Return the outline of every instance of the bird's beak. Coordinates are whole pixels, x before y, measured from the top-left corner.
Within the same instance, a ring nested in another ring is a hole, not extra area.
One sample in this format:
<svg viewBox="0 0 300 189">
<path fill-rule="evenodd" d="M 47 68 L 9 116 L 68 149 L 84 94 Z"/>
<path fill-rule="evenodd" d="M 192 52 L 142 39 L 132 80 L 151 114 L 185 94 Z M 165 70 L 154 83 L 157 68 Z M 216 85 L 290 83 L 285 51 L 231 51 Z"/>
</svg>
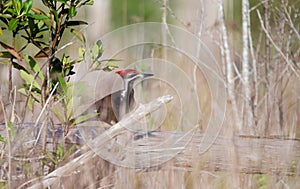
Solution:
<svg viewBox="0 0 300 189">
<path fill-rule="evenodd" d="M 153 76 L 155 74 L 147 73 L 141 73 L 141 74 L 143 77 L 144 78 Z"/>
</svg>

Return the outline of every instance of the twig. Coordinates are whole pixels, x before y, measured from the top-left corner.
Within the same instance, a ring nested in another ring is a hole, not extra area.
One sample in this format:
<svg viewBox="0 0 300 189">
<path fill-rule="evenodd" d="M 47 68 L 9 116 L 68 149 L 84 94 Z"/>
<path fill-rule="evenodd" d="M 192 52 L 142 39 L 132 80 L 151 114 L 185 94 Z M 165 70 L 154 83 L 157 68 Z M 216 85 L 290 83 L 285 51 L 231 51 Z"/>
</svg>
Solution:
<svg viewBox="0 0 300 189">
<path fill-rule="evenodd" d="M 300 34 L 298 30 L 300 29 L 296 30 L 298 29 L 296 29 L 292 20 L 289 13 L 288 12 L 285 6 L 283 6 L 284 8 L 284 12 L 288 21 L 289 24 L 291 28 L 292 28 L 298 39 L 299 41 L 300 39 Z"/>
<path fill-rule="evenodd" d="M 10 131 L 10 129 L 8 125 L 8 123 L 9 125 L 8 120 L 6 116 L 6 113 L 2 98 L 2 96 L 0 96 L 0 102 L 1 106 L 4 116 L 5 123 L 6 127 L 6 133 L 7 137 L 6 141 L 8 146 L 8 174 L 7 172 L 8 178 L 8 188 L 11 188 L 11 169 L 12 165 L 11 156 L 12 158 L 11 151 L 11 141 L 9 129 Z"/>
<path fill-rule="evenodd" d="M 171 16 L 181 24 L 187 28 L 189 27 L 189 24 L 187 24 L 183 21 L 185 20 L 180 19 L 176 14 L 171 8 L 171 7 L 166 5 L 166 7 L 165 7 L 168 12 L 169 12 Z M 154 0 L 154 2 L 156 2 L 162 5 L 163 6 L 165 6 L 163 1 L 165 0 Z"/>
<path fill-rule="evenodd" d="M 260 1 L 260 2 L 253 6 L 249 9 L 249 12 L 251 12 L 259 8 L 259 6 L 260 6 L 266 2 L 270 0 L 263 0 L 265 1 Z"/>
<path fill-rule="evenodd" d="M 42 109 L 37 119 L 33 128 L 36 128 L 37 124 L 38 126 L 39 121 L 45 110 L 48 105 L 49 101 L 50 103 L 51 98 L 53 95 L 59 83 L 57 82 L 53 89 L 48 97 L 48 99 L 47 99 L 45 104 Z M 41 133 L 41 132 L 43 129 L 41 128 L 36 140 L 34 146 L 36 145 Z"/>
<path fill-rule="evenodd" d="M 252 117 L 254 124 L 254 126 L 257 126 L 256 119 L 258 112 L 257 106 L 258 100 L 258 81 L 257 66 L 257 62 L 254 50 L 254 48 L 251 29 L 250 24 L 251 24 L 250 20 L 250 16 L 248 16 L 249 31 L 248 35 L 249 41 L 249 45 L 252 62 L 253 77 L 254 87 L 254 93 L 255 93 L 253 101 L 251 105 L 252 105 Z M 249 12 L 250 14 L 250 11 Z"/>
<path fill-rule="evenodd" d="M 299 73 L 297 72 L 291 63 L 288 57 L 286 57 L 279 47 L 276 44 L 270 35 L 268 31 L 265 27 L 261 16 L 259 10 L 257 10 L 257 14 L 259 18 L 261 25 L 261 26 L 267 37 L 270 41 L 276 50 L 283 58 L 291 69 L 295 74 L 298 79 L 300 79 Z"/>
<path fill-rule="evenodd" d="M 250 38 L 249 40 L 250 26 L 249 3 L 249 0 L 243 0 L 242 3 L 242 38 L 243 42 L 242 59 L 242 76 L 243 90 L 245 110 L 245 115 L 244 119 L 246 119 L 246 125 L 250 130 L 251 134 L 255 134 L 255 130 L 253 126 L 253 113 L 251 110 L 251 95 L 250 76 L 249 53 L 249 44 Z"/>
<path fill-rule="evenodd" d="M 234 120 L 235 124 L 233 125 L 239 130 L 237 131 L 241 131 L 242 127 L 241 118 L 240 118 L 237 106 L 236 97 L 234 91 L 235 88 L 233 72 L 233 63 L 230 56 L 230 52 L 229 47 L 227 30 L 225 25 L 225 21 L 223 5 L 222 0 L 218 0 L 219 16 L 220 23 L 221 27 L 221 31 L 223 46 L 222 46 L 224 54 L 225 62 L 227 71 L 226 76 L 227 74 L 227 88 L 229 99 L 232 105 L 234 116 Z"/>
<path fill-rule="evenodd" d="M 163 31 L 162 32 L 162 41 L 164 45 L 167 45 L 168 43 L 167 37 L 169 37 L 171 40 L 172 44 L 176 45 L 174 38 L 171 33 L 169 29 L 169 27 L 167 23 L 168 4 L 168 0 L 163 0 L 162 5 L 162 11 L 163 9 L 162 18 L 162 24 L 164 27 Z M 163 48 L 163 57 L 166 58 L 167 58 L 167 49 L 165 48 Z M 165 33 L 166 32 L 168 33 Z"/>
</svg>

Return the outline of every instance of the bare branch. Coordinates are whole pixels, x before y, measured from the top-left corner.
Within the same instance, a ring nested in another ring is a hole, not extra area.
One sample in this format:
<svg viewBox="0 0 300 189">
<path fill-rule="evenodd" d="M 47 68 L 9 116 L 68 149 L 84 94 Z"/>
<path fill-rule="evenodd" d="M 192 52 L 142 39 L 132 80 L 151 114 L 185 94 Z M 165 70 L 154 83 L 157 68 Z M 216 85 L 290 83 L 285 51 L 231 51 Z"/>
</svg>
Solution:
<svg viewBox="0 0 300 189">
<path fill-rule="evenodd" d="M 283 6 L 285 15 L 286 15 L 286 17 L 290 26 L 296 35 L 299 41 L 300 39 L 300 35 L 299 31 L 295 28 L 294 24 L 290 16 L 290 12 L 289 14 L 285 6 Z"/>
<path fill-rule="evenodd" d="M 252 134 L 254 134 L 253 123 L 253 118 L 250 105 L 251 103 L 251 93 L 249 77 L 250 76 L 249 55 L 249 34 L 250 28 L 249 1 L 247 0 L 243 0 L 242 3 L 242 39 L 243 43 L 242 60 L 243 64 L 242 68 L 243 81 L 242 79 L 243 84 L 245 104 L 245 115 L 246 123 L 247 127 L 251 130 Z"/>
<path fill-rule="evenodd" d="M 11 188 L 11 172 L 12 168 L 11 168 L 12 166 L 11 156 L 12 158 L 11 151 L 12 148 L 11 143 L 11 139 L 9 130 L 10 130 L 9 126 L 9 122 L 7 117 L 6 116 L 6 112 L 2 98 L 2 96 L 0 96 L 0 102 L 1 106 L 4 116 L 6 132 L 7 140 L 6 138 L 8 149 L 8 188 Z"/>
<path fill-rule="evenodd" d="M 33 128 L 36 128 L 39 123 L 39 121 L 44 112 L 50 101 L 59 83 L 57 82 L 49 96 L 47 100 L 46 101 L 46 102 L 43 107 L 37 119 Z M 35 145 L 36 145 L 40 136 L 41 132 L 43 129 L 41 128 L 39 133 L 36 139 Z"/>
<path fill-rule="evenodd" d="M 238 111 L 235 93 L 234 92 L 235 86 L 234 82 L 233 69 L 233 63 L 231 59 L 229 47 L 227 30 L 225 25 L 225 21 L 223 5 L 222 0 L 218 0 L 219 15 L 220 19 L 219 17 L 221 28 L 221 32 L 223 45 L 222 49 L 223 47 L 225 57 L 225 61 L 227 72 L 226 74 L 227 78 L 227 87 L 228 91 L 229 99 L 232 105 L 233 109 L 235 126 L 240 132 L 242 128 L 242 125 L 240 117 Z"/>
<path fill-rule="evenodd" d="M 279 47 L 276 44 L 272 38 L 268 31 L 265 27 L 259 11 L 260 10 L 257 10 L 257 14 L 259 18 L 261 25 L 261 26 L 267 37 L 270 41 L 276 50 L 283 58 L 293 72 L 294 72 L 298 79 L 300 79 L 299 73 L 297 72 L 291 62 L 288 57 L 286 57 Z"/>
</svg>

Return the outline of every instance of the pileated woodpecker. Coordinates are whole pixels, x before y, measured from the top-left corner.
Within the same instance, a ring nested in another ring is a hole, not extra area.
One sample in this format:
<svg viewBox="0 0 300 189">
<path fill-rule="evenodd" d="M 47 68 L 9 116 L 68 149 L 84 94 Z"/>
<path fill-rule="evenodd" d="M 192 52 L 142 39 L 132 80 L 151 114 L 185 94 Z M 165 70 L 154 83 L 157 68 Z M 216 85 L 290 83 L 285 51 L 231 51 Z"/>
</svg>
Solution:
<svg viewBox="0 0 300 189">
<path fill-rule="evenodd" d="M 98 114 L 97 119 L 105 122 L 109 124 L 113 124 L 119 121 L 124 115 L 128 113 L 133 109 L 135 104 L 133 87 L 136 80 L 148 77 L 153 76 L 153 74 L 147 73 L 141 73 L 133 69 L 126 69 L 115 72 L 122 78 L 124 86 L 123 89 L 113 93 L 95 102 L 85 113 L 97 112 Z M 105 83 L 102 84 L 105 85 Z"/>
</svg>

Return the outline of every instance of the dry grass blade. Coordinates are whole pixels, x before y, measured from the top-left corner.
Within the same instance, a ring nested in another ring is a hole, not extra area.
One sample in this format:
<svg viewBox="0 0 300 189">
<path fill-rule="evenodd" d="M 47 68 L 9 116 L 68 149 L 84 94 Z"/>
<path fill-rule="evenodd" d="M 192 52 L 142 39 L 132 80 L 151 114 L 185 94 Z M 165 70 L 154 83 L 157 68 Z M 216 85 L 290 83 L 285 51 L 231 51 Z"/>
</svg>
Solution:
<svg viewBox="0 0 300 189">
<path fill-rule="evenodd" d="M 2 98 L 2 96 L 0 96 L 0 102 L 1 106 L 4 116 L 5 123 L 6 129 L 7 140 L 8 152 L 8 158 L 9 156 L 8 163 L 8 188 L 11 188 L 11 164 L 12 166 L 11 159 L 11 144 L 10 140 L 11 141 L 9 133 L 9 122 L 6 116 L 6 112 Z"/>
<path fill-rule="evenodd" d="M 93 142 L 97 144 L 98 148 L 93 150 L 95 151 L 90 150 L 86 152 L 78 157 L 74 159 L 65 165 L 59 168 L 47 175 L 41 178 L 38 183 L 36 183 L 28 188 L 34 189 L 41 188 L 41 186 L 45 187 L 50 186 L 55 183 L 59 181 L 60 177 L 64 175 L 72 173 L 75 170 L 82 165 L 83 165 L 93 158 L 93 157 L 98 150 L 101 150 L 101 146 L 108 141 L 125 129 L 125 127 L 131 124 L 137 120 L 137 119 L 141 119 L 149 113 L 154 111 L 164 104 L 167 103 L 173 99 L 173 97 L 169 95 L 160 97 L 153 101 L 145 105 L 141 104 L 139 106 L 135 111 L 129 114 L 129 115 L 106 131 L 101 135 L 94 139 Z M 87 146 L 84 146 L 79 150 L 84 152 L 87 148 Z M 37 181 L 34 179 L 24 184 L 31 183 Z M 21 188 L 25 185 L 23 184 L 18 188 Z"/>
</svg>

